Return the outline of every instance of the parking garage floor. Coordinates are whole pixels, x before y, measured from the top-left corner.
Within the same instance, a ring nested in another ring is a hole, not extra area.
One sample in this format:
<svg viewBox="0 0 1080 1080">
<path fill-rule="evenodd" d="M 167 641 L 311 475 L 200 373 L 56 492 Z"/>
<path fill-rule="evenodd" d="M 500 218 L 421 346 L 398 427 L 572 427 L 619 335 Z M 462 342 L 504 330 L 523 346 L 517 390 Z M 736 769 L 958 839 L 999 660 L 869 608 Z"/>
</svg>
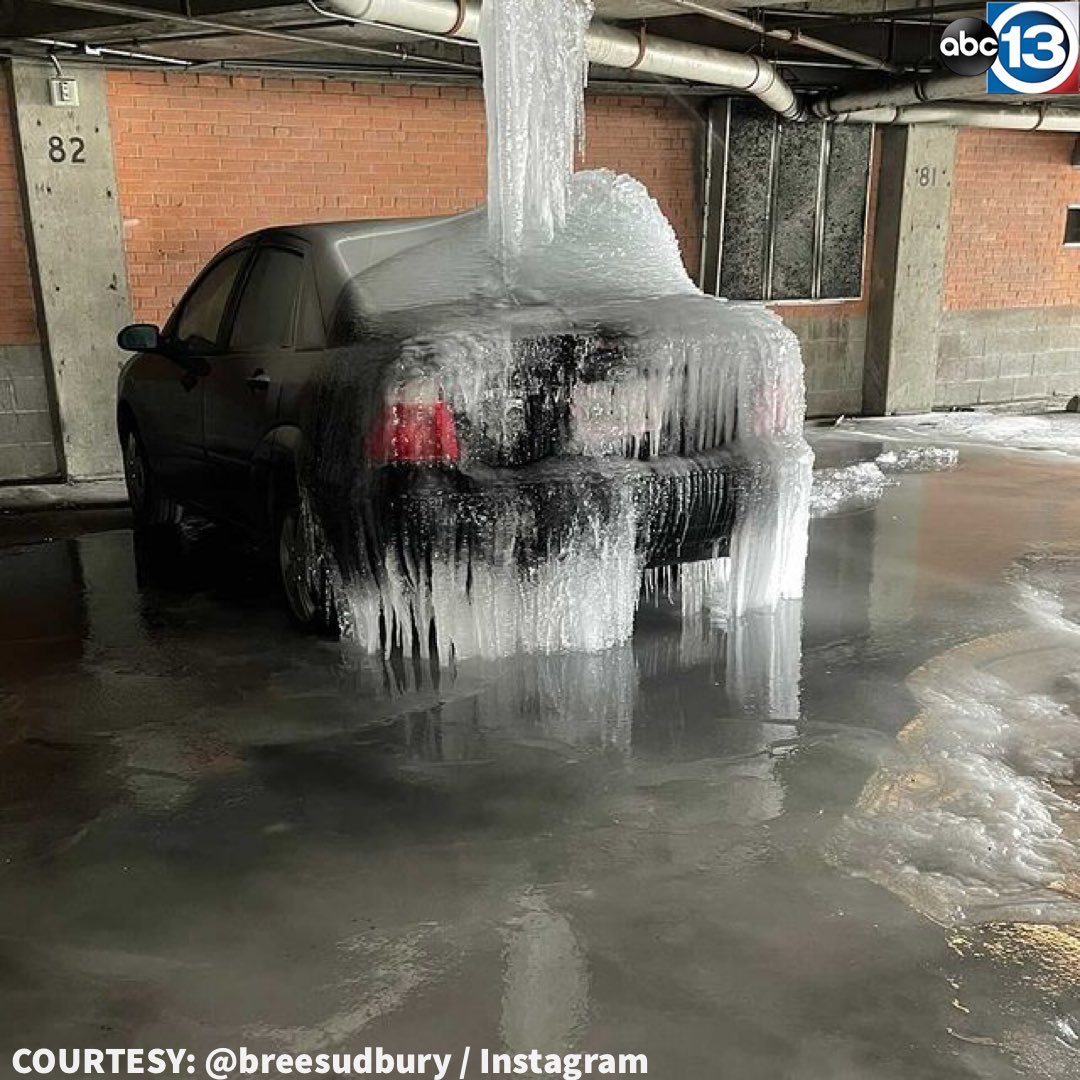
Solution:
<svg viewBox="0 0 1080 1080">
<path fill-rule="evenodd" d="M 407 659 L 378 664 L 292 632 L 246 550 L 212 530 L 191 529 L 178 551 L 139 558 L 123 512 L 0 520 L 0 910 L 0 1041 L 6 1055 L 19 1046 L 251 1047 L 300 1053 L 378 1046 L 394 1051 L 541 1049 L 647 1053 L 651 1076 L 820 1079 L 1075 1076 L 1080 1068 L 1080 931 L 1068 926 L 1080 869 L 1072 859 L 1070 762 L 1043 786 L 1057 833 L 1050 893 L 1025 858 L 958 869 L 946 860 L 964 845 L 956 817 L 931 812 L 952 795 L 922 782 L 917 749 L 937 683 L 961 664 L 1068 709 L 1080 660 L 1069 617 L 1080 576 L 1080 466 L 1060 457 L 965 447 L 957 471 L 904 476 L 876 507 L 815 521 L 801 635 L 780 643 L 786 656 L 754 658 L 768 635 L 750 635 L 735 652 L 722 632 L 688 625 L 662 605 L 643 611 L 632 646 L 599 655 L 520 658 L 437 671 Z M 921 830 L 906 865 L 903 834 L 887 838 L 896 866 L 851 839 L 884 804 L 901 807 L 914 789 Z M 1031 780 L 1019 758 L 1008 762 L 1019 789 Z M 1009 799 L 988 789 L 987 803 L 999 817 Z M 778 698 L 769 691 L 775 677 L 796 680 Z M 734 664 L 752 672 L 735 688 Z M 851 453 L 876 452 L 864 438 Z"/>
</svg>

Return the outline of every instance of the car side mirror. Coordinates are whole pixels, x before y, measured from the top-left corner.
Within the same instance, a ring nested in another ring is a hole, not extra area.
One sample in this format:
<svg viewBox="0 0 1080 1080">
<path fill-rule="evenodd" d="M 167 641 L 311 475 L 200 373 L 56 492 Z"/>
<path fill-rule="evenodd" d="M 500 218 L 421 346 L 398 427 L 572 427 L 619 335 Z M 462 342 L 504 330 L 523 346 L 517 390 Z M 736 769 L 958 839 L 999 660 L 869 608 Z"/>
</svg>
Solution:
<svg viewBox="0 0 1080 1080">
<path fill-rule="evenodd" d="M 132 324 L 123 328 L 117 335 L 117 344 L 123 350 L 130 352 L 149 352 L 158 350 L 162 343 L 159 327 L 151 324 Z"/>
</svg>

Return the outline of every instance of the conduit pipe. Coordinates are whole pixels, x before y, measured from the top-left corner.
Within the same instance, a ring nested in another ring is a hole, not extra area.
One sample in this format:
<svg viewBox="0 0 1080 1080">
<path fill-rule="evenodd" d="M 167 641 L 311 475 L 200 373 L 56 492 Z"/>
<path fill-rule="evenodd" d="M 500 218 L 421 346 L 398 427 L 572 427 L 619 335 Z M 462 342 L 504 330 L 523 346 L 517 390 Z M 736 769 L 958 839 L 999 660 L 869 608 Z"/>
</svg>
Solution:
<svg viewBox="0 0 1080 1080">
<path fill-rule="evenodd" d="M 812 115 L 825 119 L 845 113 L 910 105 L 976 95 L 985 93 L 986 80 L 984 75 L 972 77 L 945 76 L 912 81 L 894 86 L 850 93 L 814 102 L 809 108 Z"/>
<path fill-rule="evenodd" d="M 751 94 L 788 119 L 822 118 L 841 123 L 915 124 L 923 123 L 1033 131 L 1080 132 L 1080 109 L 1040 106 L 998 106 L 934 101 L 983 93 L 983 77 L 927 79 L 890 88 L 847 94 L 814 103 L 806 110 L 773 66 L 760 58 L 631 31 L 593 22 L 588 31 L 587 54 L 594 63 L 740 90 Z M 476 40 L 479 34 L 480 0 L 321 0 L 324 7 L 344 17 L 453 38 Z M 247 34 L 362 53 L 389 55 L 401 59 L 401 53 L 390 49 L 322 39 L 308 35 L 168 13 L 111 0 L 45 0 L 53 5 L 145 19 L 164 19 L 228 33 Z M 441 67 L 474 72 L 472 66 L 412 55 L 408 58 Z"/>
<path fill-rule="evenodd" d="M 899 70 L 894 64 L 880 58 L 835 44 L 791 28 L 770 28 L 761 22 L 727 9 L 718 8 L 699 0 L 668 0 L 678 7 L 767 38 L 839 58 L 865 68 L 893 73 Z"/>
<path fill-rule="evenodd" d="M 402 49 L 344 42 L 291 31 L 267 28 L 252 24 L 235 23 L 215 18 L 205 18 L 169 12 L 111 0 L 39 0 L 53 6 L 149 21 L 166 21 L 224 34 L 245 35 L 358 54 L 387 56 L 402 61 L 406 60 L 422 64 L 472 73 L 479 73 L 475 66 L 413 54 L 408 54 Z"/>
<path fill-rule="evenodd" d="M 786 118 L 799 120 L 814 117 L 845 123 L 910 124 L 931 123 L 1007 129 L 1080 132 L 1080 110 L 1040 107 L 1006 107 L 932 102 L 984 93 L 985 78 L 940 77 L 914 81 L 900 86 L 838 96 L 804 107 L 773 66 L 759 58 L 663 37 L 636 33 L 593 21 L 587 35 L 587 56 L 595 63 L 735 89 L 750 93 Z M 479 36 L 480 0 L 321 0 L 323 6 L 348 18 L 427 32 L 445 37 L 474 40 Z"/>
<path fill-rule="evenodd" d="M 598 64 L 730 88 L 749 93 L 786 118 L 800 119 L 805 116 L 796 95 L 771 63 L 760 58 L 615 27 L 594 21 L 587 32 L 586 47 L 589 60 Z M 480 0 L 323 0 L 320 5 L 349 19 L 378 23 L 448 37 L 475 40 L 479 37 Z"/>
<path fill-rule="evenodd" d="M 991 129 L 1080 133 L 1080 109 L 1042 106 L 989 106 L 961 103 L 945 104 L 917 104 L 885 107 L 837 114 L 829 118 L 834 122 L 844 124 L 911 125 L 927 123 Z"/>
</svg>

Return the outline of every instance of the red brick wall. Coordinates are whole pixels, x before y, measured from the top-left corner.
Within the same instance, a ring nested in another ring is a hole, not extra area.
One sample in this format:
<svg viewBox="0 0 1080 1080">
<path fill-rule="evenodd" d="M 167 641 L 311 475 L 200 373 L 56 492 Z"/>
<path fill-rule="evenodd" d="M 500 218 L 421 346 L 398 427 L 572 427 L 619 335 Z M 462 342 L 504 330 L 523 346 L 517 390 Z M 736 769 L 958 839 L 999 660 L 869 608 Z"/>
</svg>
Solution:
<svg viewBox="0 0 1080 1080">
<path fill-rule="evenodd" d="M 39 341 L 35 305 L 23 226 L 23 214 L 19 189 L 14 135 L 6 73 L 0 69 L 0 345 L 31 344 Z"/>
<path fill-rule="evenodd" d="M 1080 305 L 1080 249 L 1062 247 L 1067 204 L 1080 204 L 1080 171 L 1069 166 L 1075 135 L 963 129 L 958 133 L 946 262 L 945 310 L 965 310 Z"/>
<path fill-rule="evenodd" d="M 133 307 L 137 318 L 162 322 L 186 284 L 214 251 L 236 236 L 263 226 L 306 220 L 433 215 L 471 207 L 484 200 L 485 154 L 482 98 L 478 90 L 257 78 L 113 71 L 109 76 L 109 100 Z M 587 108 L 586 164 L 632 173 L 648 185 L 679 232 L 688 264 L 696 268 L 698 245 L 696 120 L 684 110 L 655 98 L 593 98 Z"/>
</svg>

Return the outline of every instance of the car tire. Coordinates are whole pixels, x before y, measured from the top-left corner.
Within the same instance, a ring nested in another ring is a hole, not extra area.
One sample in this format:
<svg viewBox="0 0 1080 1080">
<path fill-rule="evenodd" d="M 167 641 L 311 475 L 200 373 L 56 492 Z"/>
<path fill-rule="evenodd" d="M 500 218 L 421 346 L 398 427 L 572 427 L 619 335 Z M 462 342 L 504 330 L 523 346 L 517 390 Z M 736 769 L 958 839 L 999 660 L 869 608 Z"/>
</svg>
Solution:
<svg viewBox="0 0 1080 1080">
<path fill-rule="evenodd" d="M 158 530 L 167 529 L 178 524 L 182 515 L 181 506 L 162 493 L 159 482 L 153 471 L 141 439 L 133 425 L 122 433 L 122 443 L 124 474 L 132 516 L 137 530 Z"/>
<path fill-rule="evenodd" d="M 294 497 L 287 500 L 277 511 L 274 533 L 274 546 L 279 580 L 289 613 L 295 624 L 303 630 L 333 639 L 340 637 L 337 601 L 328 570 L 319 562 L 313 549 L 310 531 L 304 524 L 299 498 Z"/>
</svg>

